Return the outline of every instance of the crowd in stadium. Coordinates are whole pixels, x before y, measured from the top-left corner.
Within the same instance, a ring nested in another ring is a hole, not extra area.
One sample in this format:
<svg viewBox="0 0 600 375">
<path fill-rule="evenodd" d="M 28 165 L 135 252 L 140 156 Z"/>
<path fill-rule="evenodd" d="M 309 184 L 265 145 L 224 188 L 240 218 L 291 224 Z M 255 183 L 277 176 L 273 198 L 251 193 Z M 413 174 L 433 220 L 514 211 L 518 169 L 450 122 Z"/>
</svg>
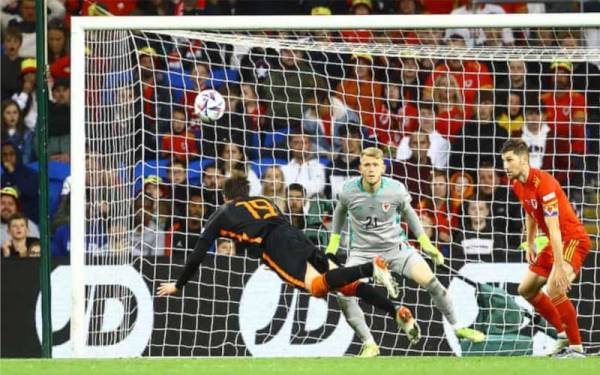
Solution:
<svg viewBox="0 0 600 375">
<path fill-rule="evenodd" d="M 492 261 L 521 260 L 522 253 L 514 251 L 522 240 L 521 208 L 509 190 L 498 153 L 505 139 L 521 136 L 530 147 L 532 166 L 551 171 L 568 191 L 572 202 L 581 202 L 584 186 L 597 181 L 600 110 L 600 70 L 594 63 L 560 60 L 550 62 L 494 61 L 378 56 L 363 51 L 347 54 L 328 51 L 253 48 L 240 56 L 207 43 L 179 46 L 162 36 L 135 39 L 139 60 L 139 92 L 122 93 L 144 98 L 135 109 L 143 113 L 137 158 L 156 163 L 156 172 L 141 175 L 135 203 L 135 234 L 122 222 L 108 219 L 90 238 L 89 249 L 100 252 L 133 247 L 133 255 L 171 255 L 191 250 L 206 218 L 222 200 L 219 191 L 225 177 L 238 168 L 248 175 L 252 194 L 269 196 L 297 227 L 304 228 L 313 240 L 324 246 L 336 193 L 345 179 L 357 175 L 361 148 L 374 145 L 386 150 L 388 174 L 406 184 L 430 237 L 452 258 Z M 70 64 L 69 23 L 71 16 L 177 15 L 338 14 L 503 13 L 507 12 L 594 11 L 594 2 L 579 10 L 579 2 L 493 5 L 441 0 L 244 1 L 178 0 L 111 0 L 89 1 L 49 0 L 47 33 L 50 91 L 48 127 L 51 188 L 51 246 L 53 255 L 69 255 Z M 2 92 L 1 241 L 3 256 L 34 256 L 39 255 L 37 146 L 36 119 L 35 0 L 2 0 Z M 515 46 L 572 48 L 600 45 L 600 35 L 579 30 L 450 30 L 414 31 L 385 35 L 396 43 L 446 45 L 454 48 Z M 228 107 L 224 117 L 212 124 L 201 124 L 192 112 L 196 93 L 212 87 L 224 95 Z M 88 185 L 111 186 L 118 184 L 119 174 L 104 169 L 100 155 L 87 154 Z M 342 31 L 304 35 L 318 41 L 366 42 L 382 36 L 371 31 Z M 462 244 L 485 239 L 494 251 L 467 251 Z M 111 208 L 106 199 L 94 197 L 105 205 L 87 214 L 108 218 Z M 229 253 L 235 251 L 230 242 L 219 241 L 216 252 Z"/>
</svg>

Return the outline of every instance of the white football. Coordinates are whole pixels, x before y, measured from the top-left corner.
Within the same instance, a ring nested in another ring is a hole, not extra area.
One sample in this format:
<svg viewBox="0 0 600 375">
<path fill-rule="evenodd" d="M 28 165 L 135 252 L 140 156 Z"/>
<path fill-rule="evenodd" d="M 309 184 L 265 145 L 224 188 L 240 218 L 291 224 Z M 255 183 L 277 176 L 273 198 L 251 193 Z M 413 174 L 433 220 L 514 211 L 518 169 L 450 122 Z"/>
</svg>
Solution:
<svg viewBox="0 0 600 375">
<path fill-rule="evenodd" d="M 202 91 L 196 96 L 194 104 L 194 112 L 204 121 L 215 121 L 221 118 L 225 111 L 225 101 L 221 94 L 215 90 L 208 89 Z"/>
</svg>

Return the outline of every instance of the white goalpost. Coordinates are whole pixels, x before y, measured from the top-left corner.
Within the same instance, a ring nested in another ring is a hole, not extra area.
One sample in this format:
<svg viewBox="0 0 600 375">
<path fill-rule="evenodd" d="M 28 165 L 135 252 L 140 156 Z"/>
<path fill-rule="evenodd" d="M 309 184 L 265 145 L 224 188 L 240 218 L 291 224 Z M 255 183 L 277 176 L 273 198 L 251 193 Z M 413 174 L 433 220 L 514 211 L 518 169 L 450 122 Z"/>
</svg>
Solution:
<svg viewBox="0 0 600 375">
<path fill-rule="evenodd" d="M 548 351 L 556 334 L 516 292 L 516 286 L 527 267 L 520 245 L 523 225 L 518 201 L 510 195 L 497 156 L 503 140 L 523 136 L 537 165 L 558 177 L 591 237 L 594 251 L 600 243 L 600 131 L 600 46 L 585 45 L 585 32 L 600 32 L 600 18 L 595 14 L 550 14 L 377 16 L 73 17 L 71 23 L 71 261 L 70 270 L 71 306 L 53 306 L 53 311 L 70 309 L 70 341 L 53 350 L 57 357 L 206 356 L 332 356 L 356 354 L 362 345 L 340 312 L 333 296 L 322 302 L 292 289 L 238 247 L 233 256 L 228 243 L 220 240 L 181 296 L 157 299 L 154 295 L 158 284 L 177 278 L 207 217 L 220 203 L 219 180 L 239 168 L 250 178 L 252 193 L 269 197 L 324 250 L 336 193 L 342 182 L 356 175 L 356 148 L 375 146 L 385 149 L 387 174 L 407 185 L 428 233 L 445 253 L 448 266 L 435 270 L 455 302 L 459 324 L 485 331 L 489 339 L 478 345 L 459 341 L 424 291 L 414 283 L 402 279 L 400 303 L 408 305 L 421 323 L 424 339 L 413 347 L 385 314 L 363 305 L 367 322 L 384 355 L 541 355 Z M 600 302 L 595 291 L 600 275 L 600 256 L 592 250 L 571 293 L 577 307 L 584 345 L 592 354 L 600 351 Z M 201 89 L 218 89 L 227 103 L 225 117 L 205 124 L 193 113 L 193 98 Z M 307 196 L 297 213 L 286 202 L 285 187 L 298 182 Z"/>
</svg>

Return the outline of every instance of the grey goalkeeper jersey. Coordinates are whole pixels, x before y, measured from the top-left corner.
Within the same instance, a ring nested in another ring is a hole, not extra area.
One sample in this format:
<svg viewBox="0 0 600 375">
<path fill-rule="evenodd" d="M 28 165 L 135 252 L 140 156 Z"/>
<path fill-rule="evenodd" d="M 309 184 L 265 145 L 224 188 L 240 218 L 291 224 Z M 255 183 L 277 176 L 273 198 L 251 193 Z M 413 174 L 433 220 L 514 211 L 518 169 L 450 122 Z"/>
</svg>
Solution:
<svg viewBox="0 0 600 375">
<path fill-rule="evenodd" d="M 398 248 L 402 242 L 406 240 L 406 235 L 400 225 L 402 215 L 405 215 L 410 228 L 416 237 L 424 233 L 418 217 L 411 206 L 411 198 L 406 188 L 402 183 L 387 177 L 382 177 L 381 187 L 375 193 L 367 193 L 362 186 L 362 177 L 356 177 L 345 182 L 339 196 L 339 200 L 334 213 L 333 222 L 333 233 L 340 233 L 346 218 L 349 217 L 349 249 L 354 252 L 380 252 Z"/>
</svg>

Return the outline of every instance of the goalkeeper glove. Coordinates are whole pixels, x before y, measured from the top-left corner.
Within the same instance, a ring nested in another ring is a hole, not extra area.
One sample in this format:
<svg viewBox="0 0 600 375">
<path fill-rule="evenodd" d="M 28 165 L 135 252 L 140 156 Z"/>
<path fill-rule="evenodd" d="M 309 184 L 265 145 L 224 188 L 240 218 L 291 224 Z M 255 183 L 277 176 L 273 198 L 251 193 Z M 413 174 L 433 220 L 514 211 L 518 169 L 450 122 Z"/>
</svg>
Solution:
<svg viewBox="0 0 600 375">
<path fill-rule="evenodd" d="M 340 234 L 332 233 L 331 237 L 330 238 L 329 243 L 326 250 L 326 254 L 330 254 L 335 255 L 337 252 L 340 242 L 341 235 Z"/>
<path fill-rule="evenodd" d="M 423 234 L 418 237 L 418 241 L 421 247 L 422 251 L 430 256 L 435 265 L 442 265 L 444 262 L 444 257 L 442 253 L 432 244 L 430 240 L 426 234 Z"/>
<path fill-rule="evenodd" d="M 545 236 L 538 236 L 540 237 L 536 237 L 534 241 L 535 249 L 533 249 L 534 253 L 536 253 L 541 250 L 545 248 L 548 244 L 549 243 L 549 239 Z M 528 245 L 526 240 L 525 242 L 521 243 L 519 247 L 519 249 L 523 251 L 527 251 L 528 249 Z"/>
</svg>

